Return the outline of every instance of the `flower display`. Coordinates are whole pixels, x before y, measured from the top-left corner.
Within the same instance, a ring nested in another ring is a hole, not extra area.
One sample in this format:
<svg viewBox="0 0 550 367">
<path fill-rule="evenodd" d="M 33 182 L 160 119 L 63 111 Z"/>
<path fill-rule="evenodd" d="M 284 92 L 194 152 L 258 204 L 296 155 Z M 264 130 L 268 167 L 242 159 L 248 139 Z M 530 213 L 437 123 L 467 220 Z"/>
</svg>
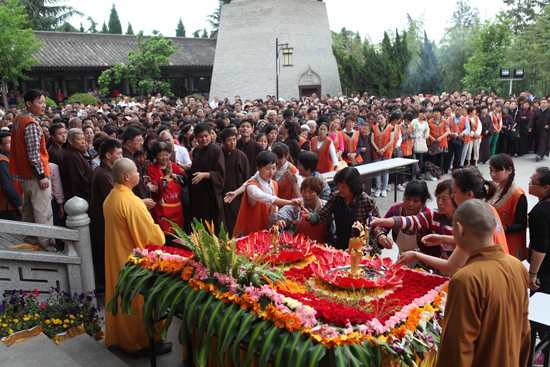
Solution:
<svg viewBox="0 0 550 367">
<path fill-rule="evenodd" d="M 46 302 L 37 302 L 38 292 L 35 288 L 32 292 L 25 292 L 21 290 L 4 291 L 2 301 L 0 305 L 0 339 L 13 333 L 29 329 L 42 324 L 42 330 L 48 337 L 53 338 L 58 334 L 65 332 L 70 328 L 82 325 L 87 333 L 92 336 L 101 330 L 101 319 L 99 315 L 99 306 L 95 306 L 94 302 L 95 294 L 89 293 L 75 293 L 61 292 L 53 288 Z"/>
<path fill-rule="evenodd" d="M 124 293 L 124 288 L 144 283 L 144 277 L 151 277 L 151 294 L 156 294 L 150 310 L 157 314 L 161 314 L 178 303 L 178 297 L 184 305 L 184 316 L 191 320 L 198 305 L 219 302 L 226 303 L 205 309 L 211 320 L 222 320 L 220 325 L 213 321 L 208 322 L 208 330 L 215 330 L 221 335 L 217 351 L 221 352 L 230 346 L 231 338 L 244 336 L 247 330 L 251 330 L 249 345 L 253 348 L 258 343 L 263 343 L 260 359 L 272 357 L 293 358 L 293 352 L 284 348 L 290 337 L 285 337 L 281 347 L 270 346 L 279 333 L 299 331 L 300 341 L 296 340 L 296 349 L 307 345 L 307 339 L 323 348 L 311 358 L 321 358 L 326 349 L 335 348 L 335 353 L 359 353 L 357 347 L 375 350 L 398 361 L 416 360 L 436 349 L 441 331 L 439 324 L 445 306 L 448 278 L 420 271 L 403 268 L 389 259 L 376 257 L 362 259 L 361 265 L 382 275 L 376 279 L 352 278 L 330 270 L 350 263 L 350 258 L 347 253 L 317 244 L 303 236 L 293 237 L 286 233 L 280 237 L 278 258 L 264 257 L 271 252 L 269 233 L 262 231 L 233 241 L 236 253 L 233 258 L 244 256 L 255 265 L 259 259 L 271 264 L 271 273 L 280 275 L 274 278 L 260 274 L 244 277 L 245 266 L 236 268 L 228 264 L 226 272 L 213 271 L 193 258 L 193 253 L 150 247 L 134 250 L 125 269 L 131 273 L 125 283 L 117 284 L 117 289 L 107 311 L 117 311 L 117 298 Z M 156 280 L 159 273 L 173 276 L 174 283 Z M 289 255 L 279 264 L 280 256 L 285 253 L 300 254 L 300 258 Z M 201 317 L 197 329 L 206 328 L 205 317 Z M 145 274 L 133 269 L 148 269 L 150 273 Z M 216 314 L 226 312 L 226 316 L 216 318 Z M 196 247 L 203 247 L 195 236 Z M 192 334 L 187 330 L 180 335 Z M 228 325 L 237 329 L 231 332 Z"/>
</svg>

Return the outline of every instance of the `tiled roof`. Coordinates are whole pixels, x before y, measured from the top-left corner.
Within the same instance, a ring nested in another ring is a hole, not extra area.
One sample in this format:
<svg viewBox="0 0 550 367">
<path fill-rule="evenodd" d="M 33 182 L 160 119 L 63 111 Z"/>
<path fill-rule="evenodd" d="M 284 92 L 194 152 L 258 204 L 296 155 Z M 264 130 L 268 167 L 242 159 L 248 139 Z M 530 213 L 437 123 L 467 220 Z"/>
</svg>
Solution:
<svg viewBox="0 0 550 367">
<path fill-rule="evenodd" d="M 119 63 L 128 63 L 127 53 L 131 50 L 137 51 L 136 37 L 131 35 L 94 34 L 86 33 L 52 32 L 34 31 L 37 40 L 46 43 L 36 55 L 41 62 L 35 67 L 40 68 L 107 68 Z M 216 44 L 216 39 L 198 38 L 165 37 L 172 40 L 179 49 L 170 58 L 172 67 L 213 67 Z"/>
</svg>

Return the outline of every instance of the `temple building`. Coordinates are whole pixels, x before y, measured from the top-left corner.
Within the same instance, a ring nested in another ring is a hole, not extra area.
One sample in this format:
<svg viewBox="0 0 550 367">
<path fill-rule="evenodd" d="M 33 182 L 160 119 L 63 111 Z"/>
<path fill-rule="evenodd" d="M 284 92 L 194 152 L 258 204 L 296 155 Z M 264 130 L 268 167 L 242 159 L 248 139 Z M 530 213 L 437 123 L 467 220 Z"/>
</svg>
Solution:
<svg viewBox="0 0 550 367">
<path fill-rule="evenodd" d="M 89 88 L 94 89 L 102 72 L 118 63 L 128 63 L 128 51 L 139 51 L 136 42 L 136 36 L 129 35 L 98 34 L 34 31 L 37 40 L 46 43 L 36 55 L 40 61 L 28 74 L 32 79 L 21 83 L 21 90 L 33 88 L 41 89 L 48 92 L 52 97 L 59 87 L 66 97 L 79 92 L 87 92 Z M 170 83 L 172 92 L 177 93 L 184 83 L 191 92 L 206 95 L 210 89 L 210 85 L 216 45 L 216 39 L 200 38 L 165 37 L 172 40 L 179 50 L 170 56 L 170 66 L 160 66 L 163 74 L 163 80 Z M 124 94 L 134 95 L 138 94 L 127 81 L 116 87 Z"/>
</svg>

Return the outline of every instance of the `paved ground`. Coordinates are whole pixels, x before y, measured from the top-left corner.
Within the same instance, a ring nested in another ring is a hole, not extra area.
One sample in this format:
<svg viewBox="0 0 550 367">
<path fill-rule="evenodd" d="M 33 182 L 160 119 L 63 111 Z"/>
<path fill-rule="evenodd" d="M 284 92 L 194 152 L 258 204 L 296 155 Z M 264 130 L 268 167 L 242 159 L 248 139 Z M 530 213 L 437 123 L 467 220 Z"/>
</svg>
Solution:
<svg viewBox="0 0 550 367">
<path fill-rule="evenodd" d="M 542 166 L 549 166 L 550 160 L 546 159 L 537 163 L 532 153 L 523 157 L 513 159 L 515 164 L 516 172 L 515 181 L 526 191 L 529 206 L 529 210 L 536 204 L 537 199 L 527 193 L 529 179 L 537 167 Z M 177 333 L 179 329 L 180 321 L 174 318 L 173 324 L 166 339 L 174 344 L 174 350 L 169 354 L 159 357 L 159 365 L 164 366 L 181 366 L 185 364 L 182 361 L 182 349 L 178 342 Z M 391 191 L 386 198 L 375 198 L 381 214 L 384 215 L 394 203 L 393 198 L 393 191 Z M 141 367 L 149 366 L 149 362 L 148 358 L 143 358 L 137 359 L 129 357 L 121 352 L 116 352 L 117 356 L 124 360 L 132 366 Z M 490 180 L 488 164 L 480 164 L 479 169 L 485 179 Z M 396 246 L 391 250 L 384 250 L 383 256 L 390 257 L 395 260 L 398 253 Z M 431 194 L 434 195 L 435 189 L 439 181 L 427 181 L 428 186 Z M 434 208 L 436 204 L 434 199 L 426 204 L 430 208 Z M 401 202 L 403 198 L 403 192 L 398 192 L 397 203 Z M 105 298 L 99 300 L 104 311 Z M 446 174 L 442 179 L 449 179 L 452 175 Z"/>
</svg>

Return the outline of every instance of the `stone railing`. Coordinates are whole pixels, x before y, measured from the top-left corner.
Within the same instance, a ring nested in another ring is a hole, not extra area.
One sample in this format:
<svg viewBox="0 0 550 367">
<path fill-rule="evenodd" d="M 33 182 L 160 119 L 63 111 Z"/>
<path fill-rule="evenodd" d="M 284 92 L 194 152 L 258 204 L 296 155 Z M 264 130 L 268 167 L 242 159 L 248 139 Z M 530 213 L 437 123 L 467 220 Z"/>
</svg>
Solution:
<svg viewBox="0 0 550 367">
<path fill-rule="evenodd" d="M 26 291 L 37 289 L 40 294 L 39 299 L 44 300 L 51 291 L 51 287 L 71 293 L 92 292 L 95 288 L 89 225 L 90 219 L 87 214 L 88 204 L 84 199 L 75 196 L 65 203 L 65 210 L 68 215 L 66 222 L 68 228 L 14 221 L 0 220 L 0 233 L 46 237 L 64 240 L 65 246 L 63 253 L 53 253 L 38 251 L 31 251 L 4 249 L 0 249 L 0 290 L 22 289 Z"/>
</svg>

